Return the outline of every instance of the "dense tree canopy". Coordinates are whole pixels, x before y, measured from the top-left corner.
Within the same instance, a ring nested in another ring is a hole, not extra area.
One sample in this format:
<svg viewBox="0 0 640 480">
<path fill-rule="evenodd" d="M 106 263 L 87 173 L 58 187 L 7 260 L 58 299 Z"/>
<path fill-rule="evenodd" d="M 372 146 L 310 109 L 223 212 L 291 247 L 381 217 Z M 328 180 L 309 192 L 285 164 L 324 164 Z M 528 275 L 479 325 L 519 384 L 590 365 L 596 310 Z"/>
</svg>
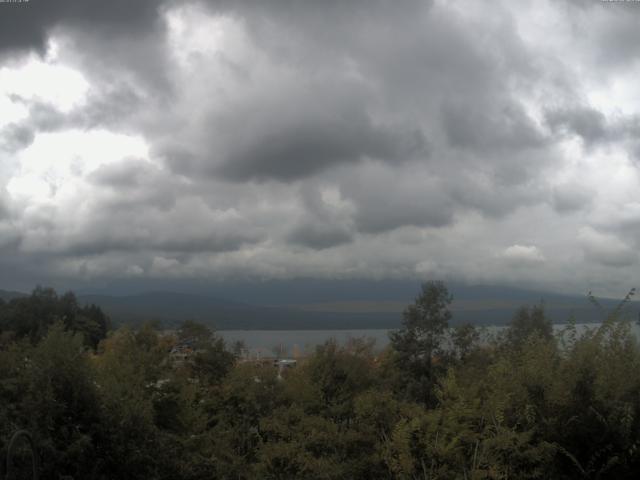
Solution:
<svg viewBox="0 0 640 480">
<path fill-rule="evenodd" d="M 4 340 L 28 338 L 33 343 L 40 341 L 46 334 L 49 328 L 56 322 L 62 322 L 66 330 L 80 333 L 85 344 L 94 348 L 98 345 L 99 341 L 105 338 L 110 325 L 109 319 L 100 308 L 94 305 L 80 306 L 74 293 L 68 292 L 60 296 L 51 288 L 36 287 L 30 296 L 14 298 L 7 302 L 0 302 L 0 342 Z"/>
<path fill-rule="evenodd" d="M 524 306 L 518 309 L 506 332 L 507 343 L 514 348 L 520 348 L 534 337 L 538 337 L 549 341 L 553 336 L 552 324 L 550 320 L 546 318 L 543 305 L 537 305 L 532 307 Z"/>
<path fill-rule="evenodd" d="M 447 330 L 450 297 L 443 283 L 425 283 L 421 294 L 405 313 L 405 323 L 382 353 L 370 342 L 358 338 L 343 346 L 331 340 L 280 376 L 271 363 L 243 361 L 231 353 L 220 337 L 203 325 L 186 321 L 175 334 L 160 331 L 152 324 L 112 331 L 94 348 L 77 319 L 79 309 L 70 296 L 57 297 L 53 291 L 37 290 L 30 300 L 2 305 L 2 326 L 13 326 L 0 347 L 0 454 L 4 455 L 11 433 L 24 427 L 33 433 L 42 463 L 42 478 L 109 479 L 529 479 L 635 479 L 640 468 L 640 348 L 629 323 L 616 314 L 596 328 L 586 329 L 571 323 L 555 335 L 540 306 L 519 310 L 507 330 L 492 337 L 468 325 Z M 30 328 L 17 328 L 18 310 Z"/>
<path fill-rule="evenodd" d="M 399 379 L 409 397 L 417 401 L 431 404 L 434 400 L 435 370 L 434 363 L 442 353 L 442 343 L 451 318 L 451 313 L 448 308 L 452 298 L 443 282 L 433 281 L 422 284 L 421 292 L 413 304 L 408 306 L 403 313 L 403 323 L 401 329 L 391 334 L 391 342 L 394 353 L 397 371 L 402 374 Z"/>
</svg>

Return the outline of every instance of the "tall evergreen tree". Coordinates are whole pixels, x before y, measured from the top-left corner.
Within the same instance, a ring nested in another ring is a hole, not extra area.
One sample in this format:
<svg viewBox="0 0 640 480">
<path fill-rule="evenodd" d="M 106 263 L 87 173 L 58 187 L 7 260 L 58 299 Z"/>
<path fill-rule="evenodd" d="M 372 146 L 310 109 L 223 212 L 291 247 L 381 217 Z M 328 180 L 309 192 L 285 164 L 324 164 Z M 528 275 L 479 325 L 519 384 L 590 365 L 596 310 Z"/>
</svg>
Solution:
<svg viewBox="0 0 640 480">
<path fill-rule="evenodd" d="M 394 358 L 399 370 L 401 379 L 410 398 L 429 404 L 434 401 L 433 390 L 435 381 L 434 363 L 441 352 L 442 343 L 452 315 L 449 310 L 449 306 L 452 301 L 452 297 L 444 283 L 440 281 L 429 281 L 422 284 L 420 293 L 413 304 L 408 306 L 403 313 L 403 325 L 401 329 L 390 334 L 391 344 L 395 354 Z"/>
</svg>

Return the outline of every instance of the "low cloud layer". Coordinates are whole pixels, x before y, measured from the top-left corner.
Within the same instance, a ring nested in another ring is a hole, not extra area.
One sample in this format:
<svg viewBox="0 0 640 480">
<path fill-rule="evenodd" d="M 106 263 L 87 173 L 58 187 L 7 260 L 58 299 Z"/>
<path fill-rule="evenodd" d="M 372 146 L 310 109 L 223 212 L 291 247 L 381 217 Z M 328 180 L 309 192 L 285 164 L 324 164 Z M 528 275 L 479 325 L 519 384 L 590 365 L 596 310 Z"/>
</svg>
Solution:
<svg viewBox="0 0 640 480">
<path fill-rule="evenodd" d="M 0 264 L 5 288 L 14 288 L 41 282 L 101 284 L 127 279 L 350 278 L 442 278 L 479 283 L 504 283 L 580 292 L 593 288 L 608 293 L 637 284 L 636 263 L 639 234 L 640 99 L 636 86 L 640 55 L 633 46 L 640 6 L 631 2 L 501 2 L 404 0 L 399 2 L 174 1 L 98 2 L 32 0 L 22 4 L 0 3 Z"/>
</svg>

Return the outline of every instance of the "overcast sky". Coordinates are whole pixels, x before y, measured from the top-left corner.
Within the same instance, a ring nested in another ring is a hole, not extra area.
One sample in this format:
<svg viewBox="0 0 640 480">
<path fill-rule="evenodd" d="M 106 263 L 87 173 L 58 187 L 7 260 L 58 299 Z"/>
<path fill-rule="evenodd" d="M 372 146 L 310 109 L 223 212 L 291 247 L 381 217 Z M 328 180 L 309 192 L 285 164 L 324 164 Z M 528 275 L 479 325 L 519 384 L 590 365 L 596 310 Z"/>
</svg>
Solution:
<svg viewBox="0 0 640 480">
<path fill-rule="evenodd" d="M 88 285 L 129 280 L 347 278 L 439 278 L 482 284 L 497 284 L 575 292 L 619 293 L 640 283 L 640 88 L 640 2 L 569 0 L 386 0 L 201 0 L 34 0 L 24 3 L 0 3 L 0 289 L 45 283 Z"/>
</svg>

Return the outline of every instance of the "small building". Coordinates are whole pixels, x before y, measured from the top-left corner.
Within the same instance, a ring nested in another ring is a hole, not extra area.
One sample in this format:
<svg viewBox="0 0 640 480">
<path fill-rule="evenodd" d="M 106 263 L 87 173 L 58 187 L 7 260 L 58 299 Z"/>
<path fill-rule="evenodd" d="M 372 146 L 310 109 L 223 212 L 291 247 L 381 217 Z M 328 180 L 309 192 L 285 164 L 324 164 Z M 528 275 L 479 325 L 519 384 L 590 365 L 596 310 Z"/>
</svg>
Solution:
<svg viewBox="0 0 640 480">
<path fill-rule="evenodd" d="M 283 378 L 282 373 L 286 370 L 295 367 L 297 364 L 297 360 L 293 359 L 275 359 L 273 364 L 278 370 L 277 378 L 281 380 Z"/>
<path fill-rule="evenodd" d="M 176 363 L 181 363 L 185 361 L 196 352 L 194 342 L 193 340 L 186 340 L 178 343 L 170 349 L 170 358 Z"/>
</svg>

